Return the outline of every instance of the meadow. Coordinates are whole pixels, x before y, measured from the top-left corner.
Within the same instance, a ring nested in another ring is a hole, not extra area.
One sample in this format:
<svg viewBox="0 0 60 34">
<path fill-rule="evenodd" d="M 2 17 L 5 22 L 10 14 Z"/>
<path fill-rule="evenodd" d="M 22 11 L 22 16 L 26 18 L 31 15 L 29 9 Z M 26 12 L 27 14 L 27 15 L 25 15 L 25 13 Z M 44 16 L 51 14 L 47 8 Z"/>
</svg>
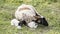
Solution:
<svg viewBox="0 0 60 34">
<path fill-rule="evenodd" d="M 0 0 L 0 34 L 60 34 L 60 0 Z M 14 15 L 15 10 L 16 12 L 17 7 L 21 5 L 22 4 L 28 4 L 34 6 L 39 13 L 45 17 L 48 22 L 49 26 L 47 27 L 39 25 L 41 26 L 37 26 L 39 27 L 35 29 L 30 29 L 30 28 L 23 25 L 21 30 L 17 29 L 15 26 L 11 26 L 10 23 L 11 19 L 15 18 Z"/>
</svg>

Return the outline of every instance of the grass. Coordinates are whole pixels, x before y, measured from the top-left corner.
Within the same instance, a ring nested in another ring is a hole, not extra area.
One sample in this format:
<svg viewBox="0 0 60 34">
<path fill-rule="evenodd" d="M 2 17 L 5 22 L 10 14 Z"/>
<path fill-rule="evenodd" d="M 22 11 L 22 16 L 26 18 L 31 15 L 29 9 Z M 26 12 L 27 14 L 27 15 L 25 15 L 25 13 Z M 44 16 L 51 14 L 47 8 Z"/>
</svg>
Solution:
<svg viewBox="0 0 60 34">
<path fill-rule="evenodd" d="M 22 0 L 0 0 L 1 1 L 0 4 L 0 34 L 60 34 L 60 1 L 58 0 L 45 0 L 47 1 L 43 0 L 35 0 L 37 1 L 33 0 L 30 1 L 26 0 L 28 1 Z M 23 25 L 21 30 L 17 29 L 15 26 L 11 26 L 10 24 L 10 20 L 14 18 L 14 12 L 16 11 L 17 7 L 21 5 L 22 4 L 24 4 L 22 3 L 33 5 L 39 13 L 45 17 L 49 24 L 49 25 L 50 26 L 46 27 L 40 25 L 38 28 L 34 29 L 31 29 Z"/>
</svg>

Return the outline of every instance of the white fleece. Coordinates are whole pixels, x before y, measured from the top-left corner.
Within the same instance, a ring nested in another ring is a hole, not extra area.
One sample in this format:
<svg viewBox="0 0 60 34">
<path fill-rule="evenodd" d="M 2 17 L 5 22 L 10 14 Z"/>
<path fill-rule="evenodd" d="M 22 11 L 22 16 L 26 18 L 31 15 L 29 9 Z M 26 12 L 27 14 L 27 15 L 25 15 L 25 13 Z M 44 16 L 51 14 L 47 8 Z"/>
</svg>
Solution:
<svg viewBox="0 0 60 34">
<path fill-rule="evenodd" d="M 19 21 L 16 19 L 12 19 L 11 21 L 11 25 L 13 25 L 17 27 L 19 29 L 21 29 L 21 26 L 18 26 Z"/>
<path fill-rule="evenodd" d="M 19 6 L 16 12 L 15 11 L 15 15 L 16 19 L 22 20 L 26 20 L 25 21 L 30 19 L 32 19 L 31 20 L 35 18 L 33 16 L 37 15 L 35 13 L 35 12 L 34 8 L 30 5 L 22 4 L 24 5 Z M 22 10 L 20 11 L 21 8 L 23 8 L 26 7 L 30 9 L 31 10 Z M 31 18 L 31 17 L 32 17 L 33 18 Z"/>
<path fill-rule="evenodd" d="M 37 23 L 36 23 L 32 21 L 33 22 L 28 23 L 28 26 L 31 28 L 37 28 L 38 24 L 37 26 Z"/>
</svg>

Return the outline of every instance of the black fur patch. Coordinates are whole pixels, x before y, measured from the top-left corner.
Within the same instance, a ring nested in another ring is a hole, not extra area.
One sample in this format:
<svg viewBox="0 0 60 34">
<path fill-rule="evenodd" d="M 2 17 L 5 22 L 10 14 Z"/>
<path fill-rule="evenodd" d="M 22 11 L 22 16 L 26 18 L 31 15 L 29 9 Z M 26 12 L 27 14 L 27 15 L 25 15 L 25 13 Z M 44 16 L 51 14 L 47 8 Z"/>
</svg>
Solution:
<svg viewBox="0 0 60 34">
<path fill-rule="evenodd" d="M 23 24 L 27 26 L 27 25 L 26 21 L 22 20 L 24 21 L 20 21 L 20 23 L 18 23 L 18 26 L 22 26 Z"/>
<path fill-rule="evenodd" d="M 45 26 L 48 26 L 48 23 L 46 19 L 44 18 L 40 18 L 41 22 L 39 23 Z"/>
<path fill-rule="evenodd" d="M 46 19 L 44 18 L 39 18 L 36 20 L 32 20 L 39 24 L 41 24 L 45 26 L 48 26 L 48 23 Z"/>
</svg>

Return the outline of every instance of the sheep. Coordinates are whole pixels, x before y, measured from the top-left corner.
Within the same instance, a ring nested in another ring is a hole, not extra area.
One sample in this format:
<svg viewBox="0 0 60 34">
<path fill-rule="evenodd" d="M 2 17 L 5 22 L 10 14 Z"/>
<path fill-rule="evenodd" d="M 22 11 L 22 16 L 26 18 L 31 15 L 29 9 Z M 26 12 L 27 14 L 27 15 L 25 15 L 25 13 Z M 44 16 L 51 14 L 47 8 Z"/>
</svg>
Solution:
<svg viewBox="0 0 60 34">
<path fill-rule="evenodd" d="M 19 22 L 20 20 L 20 23 L 17 25 L 21 24 L 22 25 L 21 23 L 23 23 L 24 24 L 25 23 L 27 24 L 27 26 L 31 27 L 28 25 L 30 23 L 34 24 L 32 23 L 36 24 L 37 22 L 37 24 L 41 24 L 45 26 L 48 26 L 48 24 L 45 18 L 46 17 L 43 17 L 38 13 L 34 7 L 30 5 L 22 4 L 22 5 L 18 7 L 17 11 L 15 13 L 15 17 Z M 34 21 L 32 22 L 32 20 L 36 20 Z M 24 20 L 25 22 L 24 23 L 23 22 Z"/>
</svg>

